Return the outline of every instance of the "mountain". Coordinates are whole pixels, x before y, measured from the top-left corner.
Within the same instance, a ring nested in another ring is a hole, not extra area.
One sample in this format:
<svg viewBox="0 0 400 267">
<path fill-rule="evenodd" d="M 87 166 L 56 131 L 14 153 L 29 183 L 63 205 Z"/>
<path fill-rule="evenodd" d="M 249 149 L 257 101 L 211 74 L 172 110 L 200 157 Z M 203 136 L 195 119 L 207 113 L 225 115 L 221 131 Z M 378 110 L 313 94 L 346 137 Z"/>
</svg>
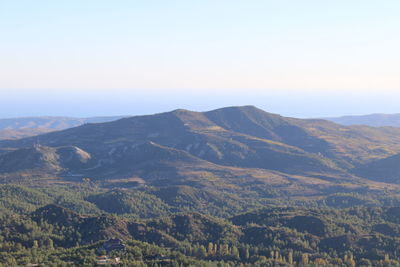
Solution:
<svg viewBox="0 0 400 267">
<path fill-rule="evenodd" d="M 348 116 L 325 118 L 324 119 L 343 125 L 366 125 L 376 127 L 390 126 L 395 127 L 400 127 L 400 114 L 368 114 L 370 115 Z"/>
<path fill-rule="evenodd" d="M 206 112 L 179 110 L 152 115 L 131 117 L 104 123 L 90 123 L 67 129 L 19 139 L 0 141 L 0 240 L 0 261 L 12 266 L 32 264 L 74 266 L 93 266 L 99 262 L 95 255 L 119 257 L 124 265 L 229 266 L 287 266 L 292 265 L 339 266 L 397 266 L 399 261 L 396 250 L 400 242 L 400 180 L 398 176 L 400 172 L 400 128 L 390 127 L 345 126 L 324 120 L 308 120 L 285 117 L 269 113 L 252 106 L 222 108 Z M 120 243 L 120 247 L 108 250 L 106 244 Z"/>
<path fill-rule="evenodd" d="M 76 127 L 27 138 L 0 142 L 0 178 L 9 179 L 18 174 L 28 179 L 31 173 L 40 172 L 41 177 L 57 177 L 66 181 L 75 182 L 87 178 L 108 187 L 151 186 L 181 186 L 185 185 L 211 190 L 215 189 L 244 194 L 257 194 L 264 196 L 289 193 L 293 195 L 318 194 L 350 185 L 361 188 L 389 186 L 364 179 L 354 174 L 353 169 L 372 160 L 385 158 L 400 152 L 400 128 L 377 128 L 362 126 L 342 126 L 325 120 L 305 120 L 285 117 L 264 111 L 252 106 L 222 108 L 207 112 L 196 112 L 185 110 L 176 110 L 169 112 L 151 115 L 131 117 L 104 123 L 89 123 Z"/>
<path fill-rule="evenodd" d="M 120 119 L 127 116 L 112 116 L 108 117 L 101 117 L 81 118 L 59 117 L 34 117 L 18 118 L 0 119 L 0 140 L 7 140 L 18 139 L 31 136 L 35 136 L 41 134 L 53 131 L 62 130 L 82 125 L 86 123 L 96 123 L 107 122 L 115 120 Z"/>
</svg>

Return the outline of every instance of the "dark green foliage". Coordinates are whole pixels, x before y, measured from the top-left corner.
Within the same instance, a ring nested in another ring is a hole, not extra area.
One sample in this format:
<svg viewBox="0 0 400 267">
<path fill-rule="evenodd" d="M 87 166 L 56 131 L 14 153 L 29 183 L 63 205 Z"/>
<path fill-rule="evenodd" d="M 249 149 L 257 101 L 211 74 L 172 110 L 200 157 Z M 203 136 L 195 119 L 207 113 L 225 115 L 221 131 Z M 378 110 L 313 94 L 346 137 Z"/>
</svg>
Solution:
<svg viewBox="0 0 400 267">
<path fill-rule="evenodd" d="M 99 194 L 88 196 L 87 201 L 94 203 L 98 208 L 102 210 L 110 213 L 125 214 L 134 214 L 135 216 L 143 218 L 154 217 L 169 213 L 171 207 L 166 204 L 159 199 L 153 196 L 137 190 L 112 190 L 107 192 Z"/>
<path fill-rule="evenodd" d="M 147 190 L 150 194 L 153 194 L 176 209 L 184 211 L 194 211 L 221 217 L 228 217 L 238 213 L 240 213 L 253 208 L 260 208 L 266 201 L 262 199 L 257 200 L 249 198 L 242 198 L 231 193 L 196 188 L 188 186 L 171 186 L 167 187 L 155 188 Z"/>
<path fill-rule="evenodd" d="M 370 262 L 375 266 L 385 266 L 386 262 L 396 263 L 400 247 L 400 209 L 396 207 L 389 208 L 373 207 L 355 207 L 347 209 L 287 207 L 272 207 L 256 210 L 232 217 L 229 221 L 196 213 L 180 213 L 147 220 L 141 220 L 113 215 L 83 215 L 56 205 L 51 204 L 40 208 L 30 214 L 17 214 L 12 210 L 5 210 L 0 217 L 0 262 L 9 264 L 46 263 L 68 264 L 74 266 L 93 265 L 99 252 L 102 242 L 110 238 L 121 238 L 127 245 L 126 252 L 113 252 L 109 255 L 120 256 L 128 266 L 140 266 L 144 264 L 162 263 L 191 264 L 195 266 L 207 266 L 209 260 L 212 267 L 224 262 L 227 266 L 237 266 L 240 262 L 244 266 L 284 266 L 291 261 L 295 264 L 307 261 L 314 264 L 330 263 L 334 266 L 343 261 Z M 3 190 L 26 194 L 19 186 L 6 186 Z M 142 196 L 138 192 L 128 191 L 128 196 Z M 100 194 L 121 194 L 117 189 Z M 98 196 L 88 192 L 83 188 L 81 195 Z M 49 195 L 39 193 L 38 195 L 48 200 Z M 38 190 L 25 188 L 27 192 L 41 192 Z M 67 192 L 65 187 L 54 191 Z"/>
<path fill-rule="evenodd" d="M 17 212 L 25 212 L 34 210 L 37 207 L 42 206 L 46 204 L 51 202 L 51 198 L 47 195 L 37 190 L 26 187 L 14 185 L 0 185 L 0 207 L 3 209 L 8 209 Z"/>
</svg>

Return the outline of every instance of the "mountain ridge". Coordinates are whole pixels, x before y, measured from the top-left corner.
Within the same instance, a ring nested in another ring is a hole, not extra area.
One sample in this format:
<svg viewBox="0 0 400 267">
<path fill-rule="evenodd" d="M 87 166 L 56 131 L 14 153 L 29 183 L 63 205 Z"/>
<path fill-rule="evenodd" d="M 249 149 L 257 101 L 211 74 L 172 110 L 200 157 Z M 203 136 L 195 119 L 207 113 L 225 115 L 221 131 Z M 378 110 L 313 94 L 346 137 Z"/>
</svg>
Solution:
<svg viewBox="0 0 400 267">
<path fill-rule="evenodd" d="M 100 117 L 78 118 L 71 117 L 51 116 L 41 116 L 39 117 L 24 117 L 10 118 L 0 119 L 0 140 L 13 140 L 37 135 L 54 131 L 58 131 L 82 125 L 86 123 L 98 123 L 111 121 L 115 120 L 120 119 L 128 116 L 112 116 Z"/>
<path fill-rule="evenodd" d="M 400 113 L 395 114 L 373 113 L 375 114 L 359 115 L 350 115 L 338 117 L 328 117 L 323 119 L 329 120 L 339 124 L 346 125 L 366 125 L 376 127 L 400 127 Z"/>
<path fill-rule="evenodd" d="M 379 186 L 380 180 L 358 175 L 353 169 L 374 160 L 381 159 L 400 153 L 400 129 L 385 129 L 355 126 L 346 127 L 324 120 L 310 120 L 290 118 L 266 112 L 253 106 L 223 108 L 205 112 L 197 112 L 181 109 L 156 114 L 130 117 L 103 123 L 90 123 L 64 130 L 16 140 L 0 141 L 1 158 L 12 158 L 13 153 L 39 144 L 44 148 L 55 151 L 55 157 L 63 157 L 59 153 L 63 147 L 69 147 L 75 151 L 89 155 L 85 162 L 72 167 L 64 166 L 63 160 L 57 168 L 62 171 L 50 173 L 70 181 L 78 181 L 85 176 L 95 181 L 113 183 L 114 178 L 127 183 L 134 181 L 153 186 L 174 185 L 178 186 L 183 185 L 238 191 L 243 186 L 250 190 L 258 190 L 255 184 L 267 192 L 273 187 L 290 193 L 289 187 L 294 192 L 321 192 L 347 183 L 362 187 Z"/>
</svg>

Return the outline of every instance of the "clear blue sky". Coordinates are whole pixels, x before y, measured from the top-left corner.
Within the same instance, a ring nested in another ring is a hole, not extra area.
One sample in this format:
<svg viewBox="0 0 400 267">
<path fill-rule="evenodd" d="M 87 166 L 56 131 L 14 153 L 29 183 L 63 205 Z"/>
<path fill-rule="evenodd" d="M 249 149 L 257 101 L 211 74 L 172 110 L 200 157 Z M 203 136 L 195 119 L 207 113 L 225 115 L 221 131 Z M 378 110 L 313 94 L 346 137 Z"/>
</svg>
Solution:
<svg viewBox="0 0 400 267">
<path fill-rule="evenodd" d="M 291 116 L 308 117 L 379 112 L 391 113 L 400 112 L 396 101 L 400 96 L 400 1 L 344 0 L 327 1 L 315 0 L 248 0 L 244 1 L 226 0 L 179 1 L 175 0 L 122 1 L 84 0 L 52 1 L 32 0 L 0 0 L 0 96 L 1 102 L 0 117 L 36 115 L 59 115 L 82 116 L 151 113 L 180 107 L 198 110 L 204 110 L 229 105 L 253 104 L 269 111 Z"/>
</svg>

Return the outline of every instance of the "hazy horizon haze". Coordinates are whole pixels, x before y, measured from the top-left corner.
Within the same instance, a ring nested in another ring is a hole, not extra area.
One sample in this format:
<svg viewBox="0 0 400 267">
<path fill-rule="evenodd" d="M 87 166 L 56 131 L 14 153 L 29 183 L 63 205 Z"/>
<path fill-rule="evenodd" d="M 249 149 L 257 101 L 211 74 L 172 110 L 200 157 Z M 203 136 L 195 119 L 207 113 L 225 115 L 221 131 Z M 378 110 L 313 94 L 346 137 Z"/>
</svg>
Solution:
<svg viewBox="0 0 400 267">
<path fill-rule="evenodd" d="M 254 105 L 271 112 L 298 117 L 315 117 L 383 113 L 400 113 L 396 101 L 400 96 L 400 80 L 399 76 L 400 48 L 400 2 L 392 0 L 376 1 L 340 1 L 329 2 L 312 0 L 298 1 L 213 1 L 191 2 L 179 0 L 146 2 L 121 0 L 113 2 L 98 0 L 57 2 L 45 0 L 33 1 L 0 1 L 0 97 L 3 101 L 0 117 L 55 115 L 80 117 L 131 114 L 146 114 L 181 108 L 201 111 L 225 106 Z"/>
</svg>

